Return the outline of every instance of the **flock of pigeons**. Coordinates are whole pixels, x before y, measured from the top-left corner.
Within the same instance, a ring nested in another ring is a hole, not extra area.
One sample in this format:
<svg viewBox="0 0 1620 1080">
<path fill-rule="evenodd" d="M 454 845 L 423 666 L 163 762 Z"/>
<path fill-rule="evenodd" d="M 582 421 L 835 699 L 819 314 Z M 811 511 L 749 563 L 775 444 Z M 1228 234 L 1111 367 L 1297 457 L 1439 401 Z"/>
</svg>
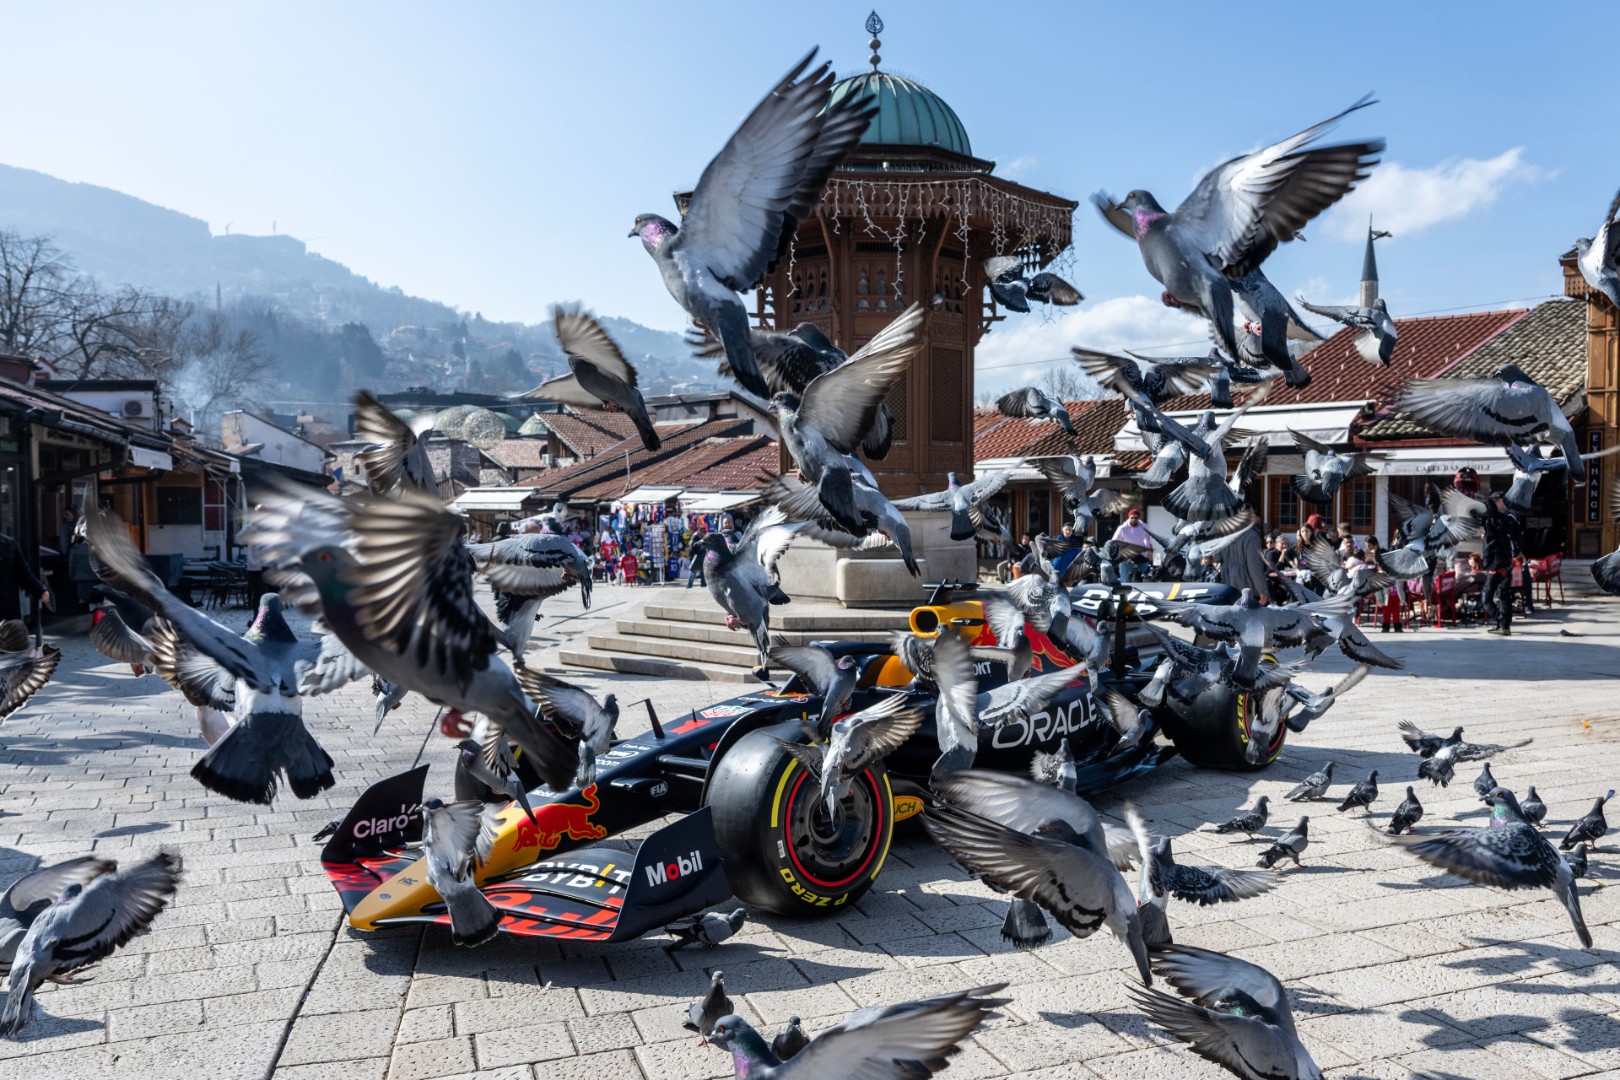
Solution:
<svg viewBox="0 0 1620 1080">
<path fill-rule="evenodd" d="M 1162 500 L 1181 521 L 1158 545 L 1192 566 L 1216 544 L 1243 594 L 1233 606 L 1162 604 L 1173 618 L 1213 641 L 1200 647 L 1150 627 L 1164 657 L 1136 699 L 1101 684 L 1112 635 L 1079 612 L 1054 562 L 1068 541 L 1039 536 L 1019 582 L 984 601 L 1008 683 L 980 693 L 970 648 L 957 636 L 896 638 L 895 651 L 936 698 L 940 746 L 925 823 L 935 839 L 980 878 L 1013 896 L 1004 933 L 1025 948 L 1049 938 L 1048 915 L 1080 937 L 1105 926 L 1128 947 L 1145 988 L 1157 973 L 1179 996 L 1143 988 L 1138 1002 L 1165 1029 L 1241 1077 L 1320 1077 L 1299 1039 L 1280 982 L 1255 964 L 1172 943 L 1166 901 L 1237 902 L 1275 887 L 1274 864 L 1306 850 L 1308 819 L 1273 842 L 1252 872 L 1182 864 L 1131 810 L 1124 829 L 1105 823 L 1074 790 L 1075 763 L 1063 752 L 1037 759 L 1032 780 L 972 768 L 981 730 L 1032 714 L 1083 671 L 1102 715 L 1130 743 L 1154 737 L 1153 710 L 1227 686 L 1260 696 L 1253 746 L 1284 724 L 1301 731 L 1374 666 L 1399 667 L 1354 627 L 1355 599 L 1431 562 L 1473 525 L 1465 505 L 1409 506 L 1400 547 L 1377 572 L 1348 574 L 1321 558 L 1323 595 L 1299 586 L 1293 604 L 1266 605 L 1257 526 L 1242 497 L 1263 463 L 1264 444 L 1251 443 L 1229 477 L 1225 446 L 1276 374 L 1298 387 L 1311 378 L 1286 343 L 1310 332 L 1260 269 L 1267 256 L 1366 176 L 1384 147 L 1380 139 L 1319 146 L 1321 133 L 1366 100 L 1334 118 L 1212 170 L 1173 212 L 1144 190 L 1095 200 L 1107 220 L 1136 241 L 1167 302 L 1205 315 L 1218 348 L 1205 358 L 1155 359 L 1077 351 L 1077 361 L 1128 400 L 1155 459 L 1142 487 L 1170 487 Z M 448 904 L 455 941 L 474 946 L 495 935 L 498 915 L 473 880 L 491 837 L 491 806 L 528 803 L 509 748 L 516 744 L 554 791 L 585 781 L 612 738 L 620 706 L 527 667 L 524 657 L 539 603 L 577 584 L 590 605 L 589 565 L 556 523 L 489 544 L 466 545 L 463 522 L 441 499 L 420 433 L 364 393 L 356 401 L 369 491 L 344 498 L 293 488 L 262 492 L 246 534 L 276 588 L 240 635 L 169 594 L 110 513 L 89 512 L 85 528 L 109 599 L 91 634 L 103 653 L 164 678 L 197 707 L 208 749 L 191 774 L 203 787 L 231 799 L 268 805 L 283 782 L 302 798 L 333 786 L 333 761 L 303 722 L 302 698 L 371 677 L 379 719 L 412 691 L 437 704 L 463 770 L 453 797 L 424 800 L 426 875 Z M 898 697 L 840 720 L 855 682 L 849 661 L 770 638 L 770 609 L 785 602 L 775 563 L 799 534 L 844 547 L 892 546 L 918 572 L 902 510 L 950 513 L 952 538 L 1012 538 L 989 502 L 1006 475 L 891 502 L 859 456 L 882 459 L 893 435 L 884 400 L 920 349 L 925 306 L 913 305 L 851 356 L 809 325 L 784 333 L 752 329 L 741 297 L 785 254 L 832 172 L 865 132 L 876 106 L 851 96 L 826 108 L 833 73 L 810 53 L 770 91 L 703 172 L 680 224 L 646 213 L 633 227 L 674 298 L 703 331 L 703 346 L 744 389 L 769 400 L 797 474 L 770 479 L 769 504 L 735 544 L 711 534 L 702 553 L 710 594 L 758 644 L 762 678 L 773 661 L 797 672 L 823 696 L 809 746 L 794 746 L 833 807 L 852 775 L 914 733 L 921 715 Z M 179 886 L 180 861 L 165 853 L 127 869 L 92 855 L 26 874 L 0 897 L 0 971 L 9 975 L 0 1035 L 26 1024 L 36 987 L 101 960 L 152 922 Z M 860 1012 L 811 1040 L 795 1022 L 770 1044 L 734 1013 L 719 973 L 688 1019 L 698 1032 L 733 1054 L 738 1077 L 929 1076 L 1004 1002 L 998 985 Z M 1551 887 L 1588 945 L 1573 882 L 1606 826 L 1600 801 L 1555 850 L 1534 828 L 1546 808 L 1497 785 L 1486 771 L 1490 826 L 1397 840 L 1422 858 L 1470 880 L 1511 888 Z M 1509 365 L 1492 380 L 1436 380 L 1408 390 L 1401 408 L 1438 431 L 1509 444 L 1529 483 L 1553 466 L 1586 476 L 1568 424 L 1546 391 Z M 553 312 L 570 373 L 537 386 L 529 397 L 625 412 L 649 449 L 660 445 L 631 365 L 593 316 L 571 306 Z M 992 293 L 1010 310 L 1083 299 L 1069 282 L 1000 257 L 985 266 Z M 1078 534 L 1118 507 L 1086 458 L 1040 462 L 1072 507 Z M 1 714 L 46 683 L 58 655 L 18 656 L 20 628 L 0 628 Z M 1426 777 L 1447 784 L 1453 765 L 1504 750 L 1462 742 L 1460 730 L 1447 739 L 1408 730 Z M 1384 309 L 1303 307 L 1364 331 L 1367 359 L 1388 364 L 1395 330 Z M 1596 241 L 1581 243 L 1582 272 L 1618 303 L 1616 204 Z M 1207 387 L 1217 408 L 1231 408 L 1233 385 L 1260 388 L 1222 421 L 1208 411 L 1190 429 L 1159 410 L 1170 394 Z M 1309 446 L 1302 495 L 1328 500 L 1359 462 Z M 1359 664 L 1351 676 L 1321 693 L 1297 685 L 1304 664 L 1333 644 Z M 743 923 L 741 911 L 703 915 L 675 929 L 671 947 L 721 942 Z M 1062 404 L 1030 388 L 1003 397 L 1002 411 L 1071 426 Z M 1084 667 L 1031 677 L 1031 630 L 1039 630 Z M 1117 581 L 1118 547 L 1074 560 L 1080 574 Z M 1265 799 L 1219 830 L 1256 836 L 1267 822 Z M 1375 774 L 1352 788 L 1339 807 L 1367 809 L 1378 798 Z M 1408 830 L 1423 813 L 1410 786 L 1388 832 Z M 302 641 L 282 615 L 282 599 L 319 620 Z M 1331 783 L 1331 764 L 1288 797 L 1319 798 Z M 473 603 L 478 575 L 496 591 L 495 621 Z M 1263 663 L 1264 652 L 1303 646 L 1308 661 Z M 1552 441 L 1563 458 L 1543 459 L 1530 441 Z M 1141 867 L 1134 892 L 1120 872 Z"/>
</svg>

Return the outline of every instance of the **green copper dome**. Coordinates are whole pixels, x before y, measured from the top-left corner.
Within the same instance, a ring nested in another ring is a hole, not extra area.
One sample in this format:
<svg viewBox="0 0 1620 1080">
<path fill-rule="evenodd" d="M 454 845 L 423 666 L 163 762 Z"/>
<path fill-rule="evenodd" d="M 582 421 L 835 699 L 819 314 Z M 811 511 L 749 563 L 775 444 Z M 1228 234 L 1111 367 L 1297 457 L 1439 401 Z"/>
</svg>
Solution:
<svg viewBox="0 0 1620 1080">
<path fill-rule="evenodd" d="M 936 94 L 912 80 L 880 71 L 874 71 L 840 80 L 831 88 L 829 106 L 851 95 L 872 95 L 879 111 L 860 141 L 864 144 L 936 146 L 964 156 L 972 156 L 971 145 L 966 130 L 954 110 Z"/>
</svg>

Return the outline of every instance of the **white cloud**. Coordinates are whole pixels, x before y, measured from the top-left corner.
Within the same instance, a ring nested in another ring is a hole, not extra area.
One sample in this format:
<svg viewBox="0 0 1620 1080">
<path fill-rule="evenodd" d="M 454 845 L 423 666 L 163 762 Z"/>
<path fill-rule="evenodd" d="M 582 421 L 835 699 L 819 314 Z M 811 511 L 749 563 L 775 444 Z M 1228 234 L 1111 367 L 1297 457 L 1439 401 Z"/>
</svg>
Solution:
<svg viewBox="0 0 1620 1080">
<path fill-rule="evenodd" d="M 1014 180 L 1021 178 L 1035 168 L 1039 163 L 1037 158 L 1027 155 L 1021 155 L 1004 164 L 998 165 L 996 172 L 1001 177 Z"/>
<path fill-rule="evenodd" d="M 1413 168 L 1388 160 L 1375 167 L 1371 176 L 1323 218 L 1323 227 L 1330 236 L 1344 241 L 1364 238 L 1369 214 L 1378 229 L 1387 229 L 1399 237 L 1466 216 L 1494 202 L 1509 188 L 1540 183 L 1555 173 L 1524 161 L 1524 147 L 1514 147 L 1490 159 L 1452 158 L 1426 168 Z"/>
<path fill-rule="evenodd" d="M 1068 358 L 1070 347 L 1076 345 L 1116 352 L 1128 349 L 1164 352 L 1184 349 L 1189 353 L 1203 353 L 1210 346 L 1205 322 L 1200 319 L 1164 305 L 1156 298 L 1138 295 L 1088 303 L 1054 318 L 1042 318 L 1038 307 L 1028 315 L 1012 314 L 983 338 L 976 351 L 976 392 L 997 391 L 1038 383 L 1044 374 L 1056 365 L 1075 366 Z"/>
</svg>

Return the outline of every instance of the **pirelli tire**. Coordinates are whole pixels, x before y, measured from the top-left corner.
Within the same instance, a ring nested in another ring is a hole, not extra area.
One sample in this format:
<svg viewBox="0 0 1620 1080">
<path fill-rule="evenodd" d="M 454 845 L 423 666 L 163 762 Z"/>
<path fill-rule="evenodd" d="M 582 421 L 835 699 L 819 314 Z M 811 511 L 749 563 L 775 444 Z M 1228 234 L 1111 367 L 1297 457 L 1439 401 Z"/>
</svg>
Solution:
<svg viewBox="0 0 1620 1080">
<path fill-rule="evenodd" d="M 1253 772 L 1265 769 L 1280 755 L 1289 730 L 1286 724 L 1278 724 L 1276 732 L 1268 737 L 1252 730 L 1260 695 L 1218 686 L 1204 694 L 1190 707 L 1174 711 L 1165 718 L 1165 727 L 1182 756 L 1195 765 L 1222 770 Z M 1255 738 L 1262 740 L 1251 760 L 1250 741 Z"/>
<path fill-rule="evenodd" d="M 842 820 L 835 825 L 824 808 L 816 779 L 766 731 L 754 731 L 737 741 L 713 768 L 706 799 L 729 881 L 739 900 L 782 916 L 813 918 L 835 913 L 863 895 L 874 883 L 889 852 L 894 826 L 893 792 L 888 774 L 881 764 L 868 768 L 853 784 L 843 803 Z"/>
</svg>

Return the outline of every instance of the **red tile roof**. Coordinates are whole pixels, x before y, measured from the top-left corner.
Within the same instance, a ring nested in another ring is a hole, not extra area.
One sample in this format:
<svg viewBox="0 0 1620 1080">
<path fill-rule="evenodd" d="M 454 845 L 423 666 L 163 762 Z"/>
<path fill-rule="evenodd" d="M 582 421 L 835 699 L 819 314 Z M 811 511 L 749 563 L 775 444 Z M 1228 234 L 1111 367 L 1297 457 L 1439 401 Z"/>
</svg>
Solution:
<svg viewBox="0 0 1620 1080">
<path fill-rule="evenodd" d="M 749 442 L 756 444 L 731 457 L 712 465 L 687 479 L 685 486 L 693 491 L 751 491 L 763 488 L 762 475 L 776 475 L 780 470 L 780 451 L 777 442 L 759 435 Z"/>
<path fill-rule="evenodd" d="M 975 410 L 974 459 L 978 461 L 1007 458 L 1070 454 L 1087 455 L 1112 454 L 1114 437 L 1125 422 L 1125 402 L 1119 395 L 1104 398 L 1067 401 L 1065 405 L 1076 428 L 1076 435 L 1070 436 L 1052 421 L 1005 417 L 993 409 Z"/>
<path fill-rule="evenodd" d="M 541 415 L 541 422 L 558 436 L 559 440 L 579 457 L 589 457 L 604 452 L 623 440 L 637 437 L 633 422 L 621 413 L 597 412 L 589 414 L 559 413 Z"/>
<path fill-rule="evenodd" d="M 544 498 L 588 498 L 611 499 L 624 492 L 626 481 L 632 487 L 656 482 L 645 478 L 663 473 L 662 464 L 711 438 L 751 435 L 752 420 L 733 417 L 684 425 L 659 425 L 662 447 L 656 452 L 647 451 L 638 440 L 627 440 L 615 445 L 612 453 L 603 453 L 568 467 L 552 470 L 533 478 Z M 604 490 L 589 496 L 582 494 L 588 489 L 594 490 L 599 486 Z"/>
<path fill-rule="evenodd" d="M 507 439 L 485 451 L 486 455 L 500 464 L 509 468 L 531 469 L 544 467 L 544 459 L 548 446 L 547 440 L 534 438 L 523 438 L 519 439 Z"/>
</svg>

